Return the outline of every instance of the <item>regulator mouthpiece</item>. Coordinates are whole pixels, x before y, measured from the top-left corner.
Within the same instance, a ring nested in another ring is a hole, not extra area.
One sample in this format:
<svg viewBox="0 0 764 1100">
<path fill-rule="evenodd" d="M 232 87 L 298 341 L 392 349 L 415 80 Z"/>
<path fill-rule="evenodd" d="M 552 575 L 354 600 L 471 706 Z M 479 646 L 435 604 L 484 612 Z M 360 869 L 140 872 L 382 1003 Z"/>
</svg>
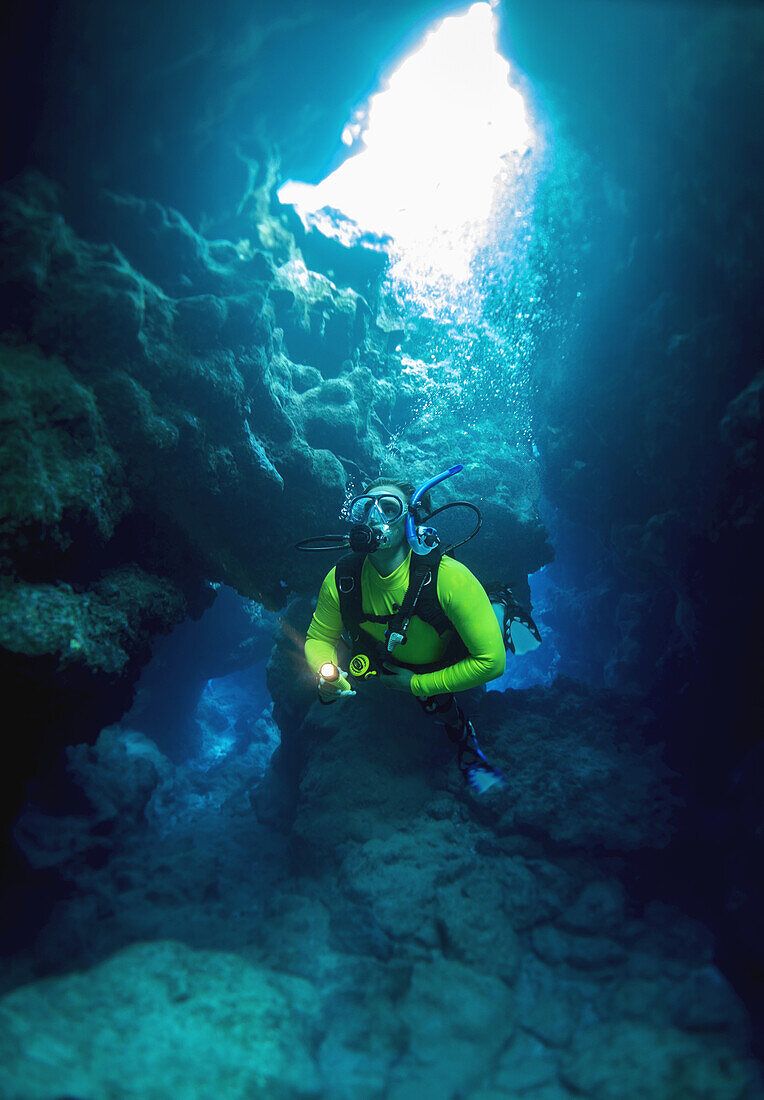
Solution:
<svg viewBox="0 0 764 1100">
<path fill-rule="evenodd" d="M 351 529 L 349 535 L 349 544 L 352 551 L 359 554 L 370 554 L 388 543 L 389 539 L 388 533 L 389 529 L 386 525 L 381 529 L 364 524 L 356 524 Z"/>
</svg>

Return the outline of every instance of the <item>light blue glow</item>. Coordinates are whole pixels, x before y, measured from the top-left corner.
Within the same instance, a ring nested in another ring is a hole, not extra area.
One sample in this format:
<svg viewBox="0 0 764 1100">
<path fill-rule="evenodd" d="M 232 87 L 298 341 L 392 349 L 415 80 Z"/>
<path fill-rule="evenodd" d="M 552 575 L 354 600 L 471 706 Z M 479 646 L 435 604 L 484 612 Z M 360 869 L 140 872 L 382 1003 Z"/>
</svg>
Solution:
<svg viewBox="0 0 764 1100">
<path fill-rule="evenodd" d="M 422 271 L 435 271 L 457 283 L 468 280 L 471 260 L 485 239 L 497 189 L 506 187 L 516 168 L 517 158 L 531 146 L 532 134 L 522 96 L 510 83 L 510 64 L 496 51 L 495 16 L 489 3 L 475 3 L 462 15 L 446 18 L 426 35 L 420 46 L 397 66 L 384 87 L 346 127 L 342 140 L 362 148 L 317 186 L 289 181 L 278 191 L 281 202 L 294 204 L 304 221 L 316 224 L 330 236 L 349 231 L 319 211 L 334 207 L 356 223 L 360 230 L 392 238 L 394 261 L 392 275 L 414 284 Z"/>
</svg>

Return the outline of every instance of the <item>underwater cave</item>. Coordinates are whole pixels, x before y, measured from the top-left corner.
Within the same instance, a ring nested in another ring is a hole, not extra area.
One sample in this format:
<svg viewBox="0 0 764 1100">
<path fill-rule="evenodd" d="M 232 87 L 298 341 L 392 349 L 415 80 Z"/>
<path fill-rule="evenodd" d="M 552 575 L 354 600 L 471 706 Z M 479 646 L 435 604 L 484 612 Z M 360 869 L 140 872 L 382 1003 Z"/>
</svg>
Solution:
<svg viewBox="0 0 764 1100">
<path fill-rule="evenodd" d="M 743 0 L 493 0 L 486 2 L 283 0 L 282 4 L 13 1 L 2 14 L 4 133 L 0 187 L 0 672 L 5 708 L 0 943 L 0 1100 L 576 1100 L 757 1100 L 764 1097 L 764 880 L 762 361 L 760 336 L 762 9 Z"/>
</svg>

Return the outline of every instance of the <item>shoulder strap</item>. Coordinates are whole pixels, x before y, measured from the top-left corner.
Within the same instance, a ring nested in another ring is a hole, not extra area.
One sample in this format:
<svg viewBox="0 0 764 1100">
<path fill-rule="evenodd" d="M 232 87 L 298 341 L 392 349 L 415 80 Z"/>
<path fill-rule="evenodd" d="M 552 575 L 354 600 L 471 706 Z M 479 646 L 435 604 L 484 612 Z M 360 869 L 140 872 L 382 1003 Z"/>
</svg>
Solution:
<svg viewBox="0 0 764 1100">
<path fill-rule="evenodd" d="M 440 563 L 443 555 L 439 554 L 433 560 L 431 568 L 431 581 L 422 588 L 416 608 L 416 616 L 435 629 L 438 634 L 442 634 L 453 627 L 442 607 L 437 594 L 437 587 Z M 428 561 L 431 555 L 419 560 Z"/>
<path fill-rule="evenodd" d="M 356 554 L 346 554 L 338 561 L 335 568 L 335 580 L 339 600 L 340 612 L 345 629 L 349 632 L 351 638 L 354 642 L 359 634 L 362 610 L 361 572 L 363 564 L 363 556 Z"/>
<path fill-rule="evenodd" d="M 340 612 L 345 630 L 349 633 L 352 641 L 356 642 L 360 636 L 360 622 L 369 622 L 388 623 L 390 615 L 376 615 L 363 611 L 363 595 L 361 577 L 364 560 L 364 556 L 351 553 L 342 557 L 335 567 L 335 582 L 339 598 Z"/>
<path fill-rule="evenodd" d="M 451 626 L 437 599 L 437 576 L 442 556 L 440 550 L 436 549 L 425 556 L 412 556 L 409 568 L 409 584 L 401 606 L 389 620 L 388 636 L 404 637 L 412 614 L 432 625 L 440 634 Z"/>
</svg>

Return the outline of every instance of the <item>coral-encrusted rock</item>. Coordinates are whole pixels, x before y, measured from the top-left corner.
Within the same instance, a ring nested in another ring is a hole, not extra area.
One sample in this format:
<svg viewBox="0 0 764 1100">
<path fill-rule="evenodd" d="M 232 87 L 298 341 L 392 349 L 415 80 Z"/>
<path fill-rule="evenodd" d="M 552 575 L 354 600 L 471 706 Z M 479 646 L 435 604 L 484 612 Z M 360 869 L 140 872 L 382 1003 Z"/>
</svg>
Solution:
<svg viewBox="0 0 764 1100">
<path fill-rule="evenodd" d="M 70 770 L 77 775 L 79 784 L 93 806 L 97 826 L 107 822 L 118 822 L 121 829 L 128 829 L 142 820 L 149 800 L 159 783 L 171 774 L 171 766 L 152 741 L 135 732 L 123 731 L 117 727 L 104 730 L 94 747 L 82 745 L 72 746 L 67 751 Z"/>
<path fill-rule="evenodd" d="M 21 816 L 14 830 L 15 840 L 30 865 L 36 868 L 60 867 L 66 876 L 75 879 L 82 871 L 83 865 L 97 853 L 104 858 L 125 833 L 129 833 L 142 823 L 147 805 L 160 782 L 171 776 L 172 766 L 149 739 L 136 731 L 125 731 L 113 726 L 102 731 L 95 746 L 76 745 L 67 749 L 68 769 L 92 810 L 88 816 L 73 814 L 54 818 L 30 807 Z"/>
<path fill-rule="evenodd" d="M 300 435 L 289 361 L 277 351 L 267 293 L 272 270 L 261 255 L 203 241 L 183 219 L 149 204 L 105 198 L 102 207 L 128 255 L 163 285 L 149 281 L 113 244 L 90 244 L 78 238 L 59 213 L 56 189 L 32 173 L 4 190 L 0 203 L 4 247 L 0 273 L 0 311 L 8 333 L 0 358 L 0 414 L 3 423 L 0 548 L 4 572 L 4 677 L 10 710 L 26 712 L 24 741 L 31 753 L 43 730 L 56 741 L 90 737 L 123 713 L 150 638 L 210 601 L 207 579 L 225 581 L 245 594 L 277 607 L 284 589 L 319 579 L 293 552 L 294 528 L 317 529 L 324 503 L 341 496 L 344 477 L 339 461 L 327 451 L 312 451 Z M 11 702 L 20 686 L 34 699 Z"/>
<path fill-rule="evenodd" d="M 447 821 L 432 822 L 419 820 L 415 828 L 370 840 L 349 850 L 342 866 L 342 880 L 344 889 L 350 897 L 373 912 L 376 922 L 393 939 L 410 943 L 433 944 L 438 942 L 438 931 L 435 921 L 438 884 L 461 880 L 470 869 L 471 861 L 468 853 L 461 850 L 460 824 Z"/>
<path fill-rule="evenodd" d="M 552 1052 L 537 1039 L 519 1030 L 508 1047 L 502 1052 L 494 1080 L 494 1087 L 498 1095 L 505 1096 L 523 1090 L 529 1096 L 544 1097 L 544 1092 L 538 1092 L 546 1087 L 551 1089 L 558 1087 L 556 1061 Z M 484 1100 L 491 1100 L 495 1094 L 486 1091 Z M 476 1094 L 475 1100 L 480 1100 L 480 1094 Z"/>
<path fill-rule="evenodd" d="M 130 507 L 121 461 L 110 442 L 107 429 L 92 391 L 80 382 L 60 359 L 43 355 L 34 346 L 0 346 L 0 470 L 0 556 L 5 574 L 13 569 L 54 579 L 62 573 L 62 557 L 68 566 L 78 566 L 111 538 L 116 525 Z"/>
<path fill-rule="evenodd" d="M 692 1037 L 674 1029 L 653 1027 L 644 1022 L 611 1022 L 583 1028 L 576 1034 L 570 1053 L 562 1062 L 562 1079 L 578 1094 L 590 1095 L 600 1100 L 622 1100 L 625 1094 L 634 1100 L 651 1100 L 655 1097 L 712 1097 L 716 1100 L 738 1100 L 746 1094 L 746 1087 L 753 1084 L 751 1069 L 736 1058 L 734 1050 L 718 1042 L 700 1047 Z M 629 1082 L 628 1092 L 624 1092 L 624 1082 Z"/>
<path fill-rule="evenodd" d="M 494 879 L 488 869 L 461 876 L 456 882 L 440 887 L 437 893 L 437 920 L 447 954 L 471 967 L 492 972 L 510 984 L 514 981 L 520 968 L 523 951 L 517 935 L 502 910 L 502 884 Z"/>
<path fill-rule="evenodd" d="M 152 632 L 179 615 L 183 604 L 181 594 L 172 586 L 144 573 L 137 567 L 124 567 L 103 574 L 88 592 L 83 593 L 67 583 L 33 585 L 22 581 L 12 584 L 5 580 L 0 588 L 0 606 L 2 610 L 0 636 L 5 650 L 16 657 L 39 661 L 41 673 L 46 659 L 55 658 L 61 672 L 73 678 L 87 670 L 116 681 L 129 667 L 137 652 L 145 648 Z"/>
<path fill-rule="evenodd" d="M 725 443 L 734 448 L 735 460 L 738 466 L 745 468 L 752 466 L 761 460 L 760 449 L 764 416 L 764 371 L 760 371 L 752 381 L 729 405 L 721 422 L 721 435 Z"/>
<path fill-rule="evenodd" d="M 267 1096 L 287 1100 L 318 1096 L 321 1084 L 310 1052 L 318 1017 L 316 991 L 304 980 L 248 964 L 239 956 L 213 951 L 195 951 L 178 942 L 157 942 L 132 945 L 88 973 L 77 972 L 14 991 L 0 1000 L 0 1093 L 9 1100 L 47 1100 L 52 1096 L 103 1096 L 115 1093 L 143 1100 L 161 1100 L 169 1094 L 186 1099 L 219 1092 L 223 1080 L 227 1097 Z"/>
<path fill-rule="evenodd" d="M 421 808 L 432 794 L 432 779 L 428 766 L 446 739 L 433 733 L 414 701 L 379 687 L 358 699 L 342 700 L 332 706 L 313 705 L 298 735 L 304 746 L 304 760 L 292 836 L 307 855 L 320 859 L 333 854 L 348 841 L 362 842 L 404 827 L 411 816 Z"/>
<path fill-rule="evenodd" d="M 497 1055 L 512 1032 L 513 1003 L 509 990 L 498 978 L 478 973 L 458 962 L 438 959 L 415 964 L 409 990 L 399 1009 L 401 1019 L 408 1029 L 415 1058 L 407 1060 L 405 1074 L 395 1074 L 389 1094 L 391 1100 L 414 1100 L 430 1091 L 432 1096 L 451 1096 L 460 1092 L 472 1081 L 487 1073 Z"/>
<path fill-rule="evenodd" d="M 646 744 L 639 728 L 640 716 L 637 708 L 631 717 L 632 729 L 628 729 L 606 696 L 559 677 L 551 693 L 532 688 L 528 692 L 488 693 L 480 711 L 486 749 L 511 779 L 510 792 L 500 805 L 499 831 L 512 833 L 518 830 L 574 847 L 602 847 L 621 852 L 643 847 L 665 845 L 670 837 L 673 799 L 669 785 L 671 774 L 662 762 L 660 746 Z"/>
<path fill-rule="evenodd" d="M 575 848 L 539 831 L 504 833 L 500 808 L 466 794 L 454 774 L 452 746 L 422 716 L 411 699 L 379 689 L 376 696 L 312 710 L 292 734 L 303 739 L 292 804 L 291 863 L 283 839 L 255 823 L 244 793 L 264 758 L 233 755 L 208 768 L 171 766 L 139 734 L 113 730 L 94 753 L 80 747 L 69 755 L 93 812 L 61 819 L 27 811 L 18 824 L 39 865 L 53 866 L 70 887 L 14 972 L 27 989 L 8 996 L 15 1031 L 48 1034 L 47 1016 L 38 1017 L 39 998 L 67 997 L 66 987 L 34 980 L 62 963 L 90 965 L 137 937 L 162 940 L 169 933 L 191 945 L 215 944 L 242 953 L 229 987 L 249 1012 L 246 992 L 253 968 L 270 983 L 274 970 L 309 982 L 320 1002 L 321 1032 L 312 1035 L 322 1097 L 410 1097 L 459 1091 L 474 1097 L 644 1096 L 672 1100 L 679 1079 L 684 1100 L 755 1095 L 756 1070 L 746 1055 L 747 1025 L 742 1005 L 712 962 L 714 943 L 709 931 L 668 906 L 633 898 L 618 877 L 624 859 L 602 851 L 599 820 Z M 564 773 L 568 785 L 587 779 L 587 736 L 602 754 L 594 726 L 582 720 L 588 707 L 618 719 L 621 765 L 639 752 L 640 714 L 609 696 L 561 685 L 551 706 L 557 743 L 570 745 L 583 770 Z M 541 692 L 505 696 L 505 735 L 545 708 Z M 501 799 L 510 803 L 524 783 L 526 799 L 545 799 L 545 783 L 532 772 L 513 776 Z M 187 947 L 161 973 L 185 992 Z M 37 1072 L 34 1049 L 24 1045 L 9 1061 L 14 1073 Z M 104 1028 L 103 1008 L 85 997 L 81 1012 L 95 1031 Z M 285 1049 L 302 1065 L 305 1039 L 299 1027 L 284 1038 Z M 611 786 L 613 822 L 634 811 L 617 785 Z M 268 1095 L 280 1096 L 292 1081 L 286 1073 L 268 1083 Z M 61 1046 L 79 1056 L 79 1023 Z M 651 774 L 656 791 L 665 787 L 668 774 L 656 765 Z M 209 1033 L 225 1028 L 209 1004 Z M 660 833 L 644 828 L 642 844 L 660 843 Z M 100 991 L 100 968 L 81 981 Z M 93 1087 L 97 1090 L 107 1071 L 97 1060 Z M 589 1042 L 592 1031 L 609 1045 L 604 1053 Z M 191 1058 L 188 1078 L 207 1080 Z M 639 1043 L 652 1035 L 657 1041 L 639 1057 Z M 214 957 L 205 955 L 211 981 L 218 970 Z M 137 983 L 142 971 L 141 956 L 131 956 Z"/>
<path fill-rule="evenodd" d="M 572 931 L 586 931 L 607 932 L 620 925 L 624 918 L 624 890 L 622 884 L 616 880 L 601 880 L 590 883 L 584 887 L 573 904 L 562 915 L 560 921 L 561 926 Z"/>
<path fill-rule="evenodd" d="M 287 351 L 295 362 L 308 364 L 317 368 L 325 378 L 336 377 L 345 362 L 355 360 L 366 333 L 369 309 L 365 301 L 355 292 L 347 288 L 339 290 L 326 276 L 308 270 L 300 258 L 296 257 L 278 269 L 271 297 L 277 322 L 282 329 Z"/>
<path fill-rule="evenodd" d="M 605 937 L 575 936 L 550 926 L 543 926 L 533 930 L 532 941 L 534 949 L 541 959 L 552 966 L 558 966 L 563 962 L 583 970 L 604 969 L 623 962 L 627 956 L 623 946 Z"/>
<path fill-rule="evenodd" d="M 476 811 L 489 816 L 500 834 L 542 837 L 571 848 L 606 848 L 619 852 L 666 845 L 672 833 L 673 796 L 670 787 L 671 774 L 661 760 L 660 747 L 646 744 L 641 726 L 646 716 L 611 697 L 560 678 L 554 690 L 486 694 L 472 701 L 482 748 L 510 779 L 507 790 L 475 805 Z M 313 706 L 300 727 L 290 729 L 290 746 L 300 776 L 291 785 L 291 804 L 282 808 L 289 818 L 296 811 L 292 836 L 314 859 L 336 854 L 346 841 L 365 842 L 399 828 L 428 801 L 434 787 L 444 784 L 453 757 L 441 727 L 428 722 L 413 700 L 375 685 L 363 685 L 358 696 L 327 707 Z M 599 888 L 580 898 L 569 925 L 595 918 L 603 924 L 617 919 L 618 893 Z"/>
<path fill-rule="evenodd" d="M 327 491 L 341 492 L 343 477 L 339 462 L 325 451 L 314 454 L 300 437 L 289 363 L 274 344 L 274 319 L 267 297 L 272 271 L 253 255 L 203 241 L 181 217 L 162 218 L 151 205 L 122 203 L 131 220 L 123 242 L 137 263 L 158 254 L 156 278 L 174 264 L 175 275 L 189 266 L 192 293 L 173 299 L 135 267 L 112 244 L 90 245 L 77 237 L 59 215 L 53 191 L 33 175 L 4 193 L 1 216 L 5 243 L 0 301 L 13 333 L 61 357 L 79 385 L 84 386 L 105 440 L 122 463 L 124 488 L 132 500 L 132 509 L 168 531 L 164 565 L 225 581 L 248 594 L 279 603 L 282 580 L 293 583 L 296 562 L 289 549 L 292 524 L 308 527 L 317 519 L 317 505 Z M 141 235 L 141 217 L 150 209 L 157 216 Z M 267 512 L 269 524 L 256 522 Z"/>
<path fill-rule="evenodd" d="M 0 587 L 0 640 L 4 697 L 21 729 L 8 725 L 14 738 L 13 764 L 25 778 L 34 767 L 44 767 L 60 742 L 77 741 L 105 726 L 130 706 L 131 686 L 149 653 L 149 638 L 183 615 L 186 605 L 182 592 L 168 580 L 153 576 L 134 565 L 104 572 L 87 590 L 64 583 L 55 584 L 5 580 Z M 4 811 L 13 810 L 25 795 L 10 766 L 3 773 L 9 786 Z"/>
<path fill-rule="evenodd" d="M 164 208 L 158 202 L 105 192 L 101 192 L 95 207 L 90 213 L 86 227 L 97 239 L 113 242 L 131 265 L 172 298 L 198 300 L 200 295 L 211 303 L 218 303 L 217 308 L 225 317 L 225 303 L 221 301 L 230 291 L 231 279 L 227 261 L 239 258 L 232 242 L 210 242 L 198 234 L 179 211 Z M 248 256 L 247 281 L 270 281 L 274 270 L 265 252 L 251 250 Z"/>
<path fill-rule="evenodd" d="M 764 514 L 764 494 L 762 472 L 764 465 L 764 371 L 760 371 L 749 384 L 728 406 L 720 425 L 722 441 L 734 451 L 735 475 L 731 480 L 730 505 L 728 522 L 743 534 L 755 538 Z"/>
<path fill-rule="evenodd" d="M 353 370 L 339 378 L 324 381 L 315 389 L 307 391 L 300 399 L 305 436 L 310 446 L 329 449 L 367 469 L 376 469 L 382 461 L 383 453 L 377 435 L 369 432 L 369 419 L 373 411 L 375 383 L 371 372 L 366 367 Z"/>
</svg>

